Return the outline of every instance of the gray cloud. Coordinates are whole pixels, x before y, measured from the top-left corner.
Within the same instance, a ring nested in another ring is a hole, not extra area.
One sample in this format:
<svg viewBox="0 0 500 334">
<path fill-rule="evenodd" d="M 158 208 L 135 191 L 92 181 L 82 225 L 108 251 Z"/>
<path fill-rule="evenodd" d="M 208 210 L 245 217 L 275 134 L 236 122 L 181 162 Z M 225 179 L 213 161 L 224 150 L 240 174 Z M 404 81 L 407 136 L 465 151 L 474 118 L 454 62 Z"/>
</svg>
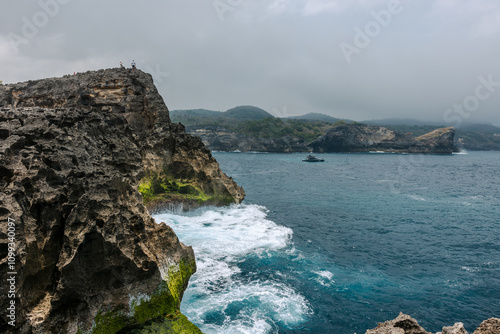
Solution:
<svg viewBox="0 0 500 334">
<path fill-rule="evenodd" d="M 376 18 L 389 10 L 391 1 L 369 0 L 266 0 L 166 1 L 152 0 L 143 2 L 123 1 L 44 0 L 25 2 L 10 0 L 3 3 L 0 18 L 0 78 L 4 83 L 56 76 L 92 69 L 116 67 L 121 59 L 128 67 L 134 58 L 140 68 L 152 71 L 160 91 L 170 109 L 203 108 L 225 110 L 237 105 L 248 104 L 290 115 L 318 112 L 358 120 L 388 117 L 407 117 L 446 122 L 445 111 L 475 93 L 480 77 L 490 75 L 500 83 L 500 3 L 494 0 L 468 1 L 464 0 L 402 1 L 396 14 L 391 14 L 389 22 L 377 23 Z M 463 119 L 469 121 L 491 121 L 500 126 L 500 86 Z M 369 45 L 356 45 L 355 37 L 358 30 L 372 34 Z M 340 46 L 344 42 L 358 49 L 348 62 Z M 26 21 L 35 26 L 37 32 L 25 39 Z M 25 40 L 17 45 L 17 53 L 12 46 L 13 35 Z"/>
</svg>

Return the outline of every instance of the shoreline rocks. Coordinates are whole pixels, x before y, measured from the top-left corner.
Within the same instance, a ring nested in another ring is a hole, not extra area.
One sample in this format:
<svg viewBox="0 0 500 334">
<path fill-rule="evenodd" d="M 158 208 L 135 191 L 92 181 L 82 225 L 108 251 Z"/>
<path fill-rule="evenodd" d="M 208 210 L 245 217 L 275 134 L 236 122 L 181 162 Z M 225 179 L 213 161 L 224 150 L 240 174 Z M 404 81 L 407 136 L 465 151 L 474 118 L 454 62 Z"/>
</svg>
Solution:
<svg viewBox="0 0 500 334">
<path fill-rule="evenodd" d="M 413 319 L 411 316 L 400 313 L 396 319 L 381 323 L 374 329 L 367 330 L 365 334 L 433 334 L 428 332 L 418 324 L 417 320 Z M 496 318 L 492 318 L 482 322 L 478 328 L 471 334 L 500 334 L 500 319 Z M 451 326 L 447 326 L 443 327 L 442 331 L 435 334 L 469 334 L 464 327 L 463 323 L 459 322 Z"/>
</svg>

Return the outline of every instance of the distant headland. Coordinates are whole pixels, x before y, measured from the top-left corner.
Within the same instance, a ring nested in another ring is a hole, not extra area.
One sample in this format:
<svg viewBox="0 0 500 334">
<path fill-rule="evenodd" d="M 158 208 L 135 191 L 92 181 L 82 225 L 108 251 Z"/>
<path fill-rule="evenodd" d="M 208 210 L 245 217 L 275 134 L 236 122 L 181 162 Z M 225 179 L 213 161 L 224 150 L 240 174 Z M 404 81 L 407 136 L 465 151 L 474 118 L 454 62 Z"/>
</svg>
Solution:
<svg viewBox="0 0 500 334">
<path fill-rule="evenodd" d="M 171 116 L 173 121 L 185 124 L 188 132 L 194 135 L 200 136 L 209 149 L 219 151 L 251 151 L 284 153 L 312 151 L 322 153 L 347 152 L 361 152 L 378 151 L 400 153 L 422 153 L 449 154 L 459 151 L 454 142 L 455 129 L 451 127 L 443 128 L 436 127 L 417 136 L 412 133 L 404 133 L 377 125 L 371 125 L 350 121 L 340 120 L 326 115 L 316 114 L 309 114 L 301 117 L 285 118 L 278 118 L 259 108 L 248 106 L 234 108 L 222 113 L 202 109 L 181 111 L 172 111 Z"/>
</svg>

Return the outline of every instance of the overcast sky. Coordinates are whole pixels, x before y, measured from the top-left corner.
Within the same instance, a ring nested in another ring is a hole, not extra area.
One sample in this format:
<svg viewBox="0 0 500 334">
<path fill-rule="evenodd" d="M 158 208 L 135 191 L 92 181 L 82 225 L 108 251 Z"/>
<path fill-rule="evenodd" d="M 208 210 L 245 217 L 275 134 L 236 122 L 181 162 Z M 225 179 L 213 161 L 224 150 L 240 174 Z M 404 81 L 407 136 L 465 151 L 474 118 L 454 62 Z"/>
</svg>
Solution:
<svg viewBox="0 0 500 334">
<path fill-rule="evenodd" d="M 440 121 L 451 126 L 463 121 L 489 121 L 500 126 L 500 0 L 416 0 L 412 1 L 356 0 L 153 0 L 146 1 L 46 0 L 35 1 L 2 0 L 0 15 L 0 80 L 9 83 L 117 66 L 121 60 L 128 67 L 134 58 L 139 68 L 152 74 L 158 88 L 170 110 L 200 108 L 223 111 L 238 105 L 254 105 L 281 117 L 316 112 L 349 119 L 362 120 L 393 117 Z"/>
</svg>

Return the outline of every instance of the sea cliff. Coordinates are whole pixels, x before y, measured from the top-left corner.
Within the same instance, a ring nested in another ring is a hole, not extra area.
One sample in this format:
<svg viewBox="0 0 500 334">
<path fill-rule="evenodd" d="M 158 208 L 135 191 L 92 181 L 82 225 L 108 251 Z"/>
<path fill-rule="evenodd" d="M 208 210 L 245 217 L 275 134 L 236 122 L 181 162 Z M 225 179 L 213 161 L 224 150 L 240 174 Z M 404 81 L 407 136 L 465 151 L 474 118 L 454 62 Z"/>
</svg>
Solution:
<svg viewBox="0 0 500 334">
<path fill-rule="evenodd" d="M 366 125 L 359 123 L 345 124 L 347 123 L 326 125 L 322 123 L 314 126 L 307 122 L 301 122 L 296 127 L 308 125 L 318 132 L 324 132 L 311 140 L 306 137 L 300 132 L 276 136 L 270 134 L 266 137 L 257 135 L 246 134 L 220 126 L 212 125 L 191 125 L 187 127 L 188 132 L 201 138 L 208 148 L 215 151 L 237 151 L 246 152 L 250 151 L 280 153 L 307 152 L 313 151 L 319 153 L 358 152 L 380 151 L 398 153 L 415 153 L 448 154 L 459 151 L 454 144 L 455 129 L 451 127 L 437 129 L 421 136 L 415 137 L 411 134 L 391 130 L 381 126 Z M 284 122 L 276 122 L 278 130 L 283 130 L 288 123 Z M 309 138 L 312 133 L 307 133 Z"/>
<path fill-rule="evenodd" d="M 0 331 L 14 333 L 146 333 L 200 333 L 179 311 L 179 306 L 190 276 L 197 270 L 192 248 L 181 243 L 171 228 L 163 223 L 157 225 L 148 212 L 169 205 L 183 204 L 189 207 L 207 204 L 221 205 L 244 200 L 244 191 L 222 172 L 215 160 L 199 139 L 186 134 L 183 127 L 170 121 L 168 110 L 155 87 L 151 76 L 138 70 L 109 69 L 56 78 L 0 86 L 0 207 L 2 256 L 0 262 L 0 279 L 13 278 L 13 284 L 2 289 L 14 288 L 13 295 L 3 290 L 0 299 Z M 12 303 L 16 307 L 14 312 L 7 310 Z"/>
<path fill-rule="evenodd" d="M 438 129 L 419 137 L 413 137 L 409 134 L 404 134 L 379 126 L 371 126 L 360 124 L 349 124 L 334 127 L 308 145 L 316 152 L 358 152 L 379 151 L 401 153 L 422 153 L 449 154 L 458 151 L 454 144 L 455 129 L 451 127 L 447 128 Z"/>
</svg>

